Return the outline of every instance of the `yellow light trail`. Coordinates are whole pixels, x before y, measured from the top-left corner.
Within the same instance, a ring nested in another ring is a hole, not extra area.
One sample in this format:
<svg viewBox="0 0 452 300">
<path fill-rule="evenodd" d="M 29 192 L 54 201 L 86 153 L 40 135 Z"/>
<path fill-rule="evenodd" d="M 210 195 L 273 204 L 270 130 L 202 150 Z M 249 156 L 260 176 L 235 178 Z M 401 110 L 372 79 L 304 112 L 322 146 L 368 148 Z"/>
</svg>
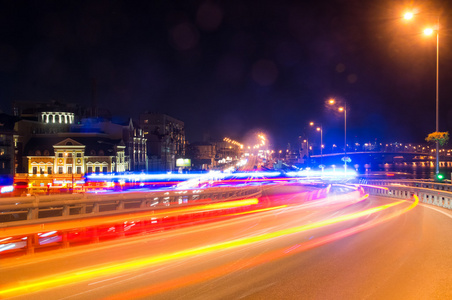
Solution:
<svg viewBox="0 0 452 300">
<path fill-rule="evenodd" d="M 232 273 L 237 270 L 237 265 L 241 269 L 249 268 L 278 259 L 284 256 L 291 255 L 317 247 L 339 239 L 344 238 L 363 231 L 382 223 L 407 212 L 412 209 L 418 204 L 419 200 L 415 195 L 415 200 L 413 204 L 403 210 L 394 212 L 382 218 L 375 220 L 318 238 L 307 241 L 303 243 L 270 252 L 255 256 L 234 264 L 228 264 L 185 276 L 171 279 L 163 282 L 147 286 L 143 288 L 128 291 L 108 297 L 109 300 L 135 299 L 149 297 L 153 295 L 199 283 Z"/>
<path fill-rule="evenodd" d="M 103 276 L 116 274 L 128 271 L 135 271 L 156 264 L 216 251 L 235 248 L 275 238 L 322 227 L 359 218 L 367 215 L 376 213 L 405 202 L 405 200 L 401 200 L 396 202 L 375 207 L 359 212 L 349 214 L 313 223 L 263 234 L 214 244 L 151 257 L 139 259 L 129 262 L 83 270 L 77 272 L 73 274 L 62 274 L 49 278 L 37 279 L 29 283 L 23 283 L 15 286 L 5 287 L 0 290 L 0 297 L 12 297 L 45 289 Z M 416 206 L 419 200 L 417 199 L 409 208 Z"/>
<path fill-rule="evenodd" d="M 359 218 L 367 215 L 376 213 L 405 202 L 405 200 L 401 200 L 396 202 L 368 209 L 364 211 L 349 214 L 313 223 L 254 236 L 247 237 L 214 244 L 151 257 L 138 259 L 134 261 L 116 264 L 109 266 L 103 266 L 85 270 L 78 271 L 73 274 L 62 274 L 35 280 L 14 286 L 7 286 L 0 289 L 0 297 L 11 297 L 34 292 L 50 288 L 108 275 L 113 275 L 124 272 L 136 271 L 143 268 L 160 263 L 168 262 L 180 259 L 216 251 L 237 248 L 242 246 L 292 234 L 322 227 Z M 418 200 L 410 206 L 414 207 L 418 204 Z M 368 194 L 363 197 L 368 197 Z"/>
</svg>

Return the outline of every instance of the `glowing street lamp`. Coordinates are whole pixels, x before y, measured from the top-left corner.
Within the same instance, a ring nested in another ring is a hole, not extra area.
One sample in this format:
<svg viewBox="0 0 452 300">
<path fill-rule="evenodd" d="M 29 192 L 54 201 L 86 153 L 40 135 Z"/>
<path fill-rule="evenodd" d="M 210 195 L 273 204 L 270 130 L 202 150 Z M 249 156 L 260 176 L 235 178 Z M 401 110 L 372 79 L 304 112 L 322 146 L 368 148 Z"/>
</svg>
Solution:
<svg viewBox="0 0 452 300">
<path fill-rule="evenodd" d="M 432 35 L 434 31 L 432 28 L 427 28 L 425 29 L 424 30 L 424 34 L 427 35 Z"/>
<path fill-rule="evenodd" d="M 406 12 L 404 15 L 404 19 L 409 20 L 411 20 L 413 18 L 414 14 L 411 12 Z"/>
</svg>

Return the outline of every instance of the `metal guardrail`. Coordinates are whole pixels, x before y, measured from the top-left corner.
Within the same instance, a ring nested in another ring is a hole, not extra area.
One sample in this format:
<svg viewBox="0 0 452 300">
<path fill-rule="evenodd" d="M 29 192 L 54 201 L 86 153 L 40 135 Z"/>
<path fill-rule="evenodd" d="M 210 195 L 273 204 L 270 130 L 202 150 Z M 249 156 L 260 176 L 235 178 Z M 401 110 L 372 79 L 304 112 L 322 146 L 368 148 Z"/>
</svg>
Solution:
<svg viewBox="0 0 452 300">
<path fill-rule="evenodd" d="M 372 195 L 382 196 L 394 198 L 406 199 L 410 199 L 416 194 L 419 198 L 420 202 L 445 208 L 452 209 L 452 184 L 439 183 L 431 181 L 428 182 L 416 180 L 363 180 L 359 182 L 362 184 L 365 191 Z M 377 186 L 383 187 L 381 189 Z"/>
<path fill-rule="evenodd" d="M 199 202 L 208 200 L 215 202 L 248 197 L 257 197 L 261 195 L 262 191 L 262 187 L 249 186 L 240 188 L 235 187 L 233 188 L 215 187 L 206 189 L 188 190 L 178 190 L 166 191 L 95 194 L 88 193 L 80 194 L 46 195 L 37 195 L 26 197 L 22 197 L 0 198 L 0 228 L 18 224 L 28 224 L 41 223 L 46 221 L 67 220 L 85 217 L 90 217 L 128 212 L 135 212 L 169 208 L 179 206 L 185 206 L 199 204 Z"/>
<path fill-rule="evenodd" d="M 34 254 L 36 249 L 51 247 L 60 247 L 65 248 L 77 243 L 90 242 L 98 243 L 102 238 L 122 237 L 126 234 L 136 234 L 140 232 L 149 232 L 161 230 L 176 226 L 182 226 L 187 222 L 198 222 L 204 219 L 208 220 L 221 214 L 223 210 L 238 212 L 255 202 L 248 200 L 249 204 L 237 205 L 235 200 L 260 197 L 264 188 L 260 186 L 245 186 L 232 188 L 216 187 L 207 189 L 152 192 L 141 192 L 110 194 L 80 194 L 9 198 L 0 199 L 0 215 L 24 214 L 27 218 L 23 220 L 0 223 L 0 252 Z M 205 209 L 211 205 L 202 208 L 206 203 L 219 208 Z M 136 226 L 137 230 L 127 231 L 129 226 Z M 46 217 L 45 212 L 53 212 L 52 216 Z M 231 206 L 226 205 L 231 202 Z"/>
</svg>

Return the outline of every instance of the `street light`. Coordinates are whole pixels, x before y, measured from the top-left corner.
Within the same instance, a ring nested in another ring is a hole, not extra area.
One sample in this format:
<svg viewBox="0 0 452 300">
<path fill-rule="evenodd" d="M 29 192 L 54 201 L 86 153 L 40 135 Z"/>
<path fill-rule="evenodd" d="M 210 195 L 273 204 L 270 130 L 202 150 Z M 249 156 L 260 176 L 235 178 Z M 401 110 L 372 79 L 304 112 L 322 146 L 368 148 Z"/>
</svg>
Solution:
<svg viewBox="0 0 452 300">
<path fill-rule="evenodd" d="M 321 137 L 321 143 L 320 147 L 321 153 L 321 167 L 323 171 L 323 127 L 321 124 L 321 126 L 316 128 L 317 131 L 320 131 Z"/>
<path fill-rule="evenodd" d="M 427 28 L 424 30 L 424 34 L 430 36 L 436 31 L 436 124 L 435 131 L 439 133 L 439 30 L 440 28 L 439 17 L 438 15 L 437 20 L 436 30 L 432 28 Z M 436 159 L 435 164 L 436 174 L 437 178 L 439 174 L 439 142 L 440 141 L 436 140 Z M 403 15 L 406 20 L 411 20 L 414 16 L 413 12 L 408 12 Z"/>
<path fill-rule="evenodd" d="M 344 113 L 344 159 L 343 157 L 344 165 L 344 170 L 345 174 L 347 170 L 347 163 L 348 159 L 346 150 L 347 146 L 346 138 L 347 136 L 346 132 L 347 128 L 347 107 L 346 102 L 343 102 L 343 106 L 338 107 L 338 111 Z M 336 100 L 334 99 L 330 99 L 329 101 L 328 99 L 328 104 L 333 106 L 334 105 L 336 104 Z"/>
<path fill-rule="evenodd" d="M 315 129 L 320 132 L 321 136 L 320 153 L 321 151 L 321 162 L 320 167 L 322 170 L 322 172 L 324 168 L 323 161 L 323 127 L 321 123 L 320 126 Z M 310 126 L 314 126 L 314 122 L 310 122 Z"/>
</svg>

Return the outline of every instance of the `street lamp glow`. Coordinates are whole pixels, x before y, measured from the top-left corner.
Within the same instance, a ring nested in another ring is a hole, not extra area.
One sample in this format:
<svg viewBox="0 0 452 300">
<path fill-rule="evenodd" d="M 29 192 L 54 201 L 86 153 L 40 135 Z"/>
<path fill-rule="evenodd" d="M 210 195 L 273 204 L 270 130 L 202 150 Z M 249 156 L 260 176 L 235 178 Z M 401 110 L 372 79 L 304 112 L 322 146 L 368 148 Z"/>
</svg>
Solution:
<svg viewBox="0 0 452 300">
<path fill-rule="evenodd" d="M 334 105 L 335 103 L 335 99 L 331 99 L 327 102 L 331 105 Z"/>
<path fill-rule="evenodd" d="M 406 12 L 404 15 L 404 19 L 409 20 L 411 20 L 413 18 L 414 14 L 411 12 Z"/>
<path fill-rule="evenodd" d="M 427 28 L 425 29 L 424 30 L 424 34 L 427 35 L 432 35 L 434 31 L 432 28 Z"/>
<path fill-rule="evenodd" d="M 322 129 L 319 127 L 317 127 L 316 130 L 319 131 Z"/>
<path fill-rule="evenodd" d="M 341 112 L 345 111 L 344 110 L 344 107 L 340 107 L 337 109 Z"/>
<path fill-rule="evenodd" d="M 314 122 L 310 122 L 309 125 L 312 126 L 314 125 Z"/>
</svg>

